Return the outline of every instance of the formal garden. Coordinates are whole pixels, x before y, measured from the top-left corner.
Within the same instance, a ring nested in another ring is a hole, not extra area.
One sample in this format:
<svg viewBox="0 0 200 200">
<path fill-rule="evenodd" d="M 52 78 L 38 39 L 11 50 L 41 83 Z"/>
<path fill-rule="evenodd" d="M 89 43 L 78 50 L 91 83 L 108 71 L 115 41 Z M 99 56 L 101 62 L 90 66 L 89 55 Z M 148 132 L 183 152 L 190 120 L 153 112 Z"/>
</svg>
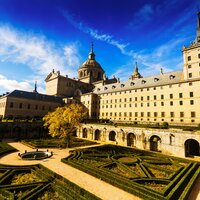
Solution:
<svg viewBox="0 0 200 200">
<path fill-rule="evenodd" d="M 45 200 L 54 199 L 61 200 L 70 199 L 68 200 L 75 199 L 85 200 L 92 199 L 100 199 L 95 196 L 87 191 L 66 179 L 58 175 L 46 168 L 41 165 L 21 166 L 16 166 L 0 165 L 0 199 L 10 200 L 13 199 L 24 199 L 28 200 L 32 199 L 37 200 Z"/>
<path fill-rule="evenodd" d="M 6 165 L 0 164 L 0 199 L 9 200 L 16 199 L 25 200 L 47 200 L 52 199 L 63 200 L 68 199 L 70 200 L 75 199 L 86 200 L 90 199 L 95 200 L 100 199 L 82 188 L 59 175 L 48 169 L 39 164 L 38 165 L 20 166 L 16 166 Z M 15 151 L 17 150 L 12 147 L 4 142 L 0 142 L 0 156 L 4 155 L 11 152 Z"/>
<path fill-rule="evenodd" d="M 144 199 L 153 200 L 182 199 L 186 200 L 195 182 L 200 174 L 200 163 L 174 157 L 165 156 L 160 154 L 118 146 L 110 145 L 104 145 L 102 146 L 94 147 L 71 151 L 71 155 L 61 161 L 94 176 L 126 191 Z"/>
<path fill-rule="evenodd" d="M 28 146 L 35 148 L 67 148 L 67 145 L 69 145 L 65 142 L 61 142 L 61 140 L 60 138 L 56 138 L 48 137 L 49 138 L 32 139 L 25 139 L 20 142 Z M 70 148 L 74 148 L 77 147 L 93 145 L 97 144 L 99 143 L 83 139 L 80 139 L 76 137 L 71 137 L 71 143 Z"/>
</svg>

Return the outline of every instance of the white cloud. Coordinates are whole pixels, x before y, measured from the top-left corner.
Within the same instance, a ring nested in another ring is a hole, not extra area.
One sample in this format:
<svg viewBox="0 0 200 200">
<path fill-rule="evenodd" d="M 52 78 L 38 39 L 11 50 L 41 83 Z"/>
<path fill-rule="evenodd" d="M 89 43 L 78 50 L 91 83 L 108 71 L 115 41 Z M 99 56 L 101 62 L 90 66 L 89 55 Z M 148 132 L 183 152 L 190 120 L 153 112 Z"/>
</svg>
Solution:
<svg viewBox="0 0 200 200">
<path fill-rule="evenodd" d="M 19 82 L 15 80 L 8 79 L 8 78 L 0 74 L 0 87 L 1 85 L 0 92 L 1 94 L 6 91 L 10 92 L 11 91 L 16 89 L 21 90 L 31 91 L 35 88 L 32 87 L 34 86 L 32 85 L 27 81 L 23 81 Z"/>
<path fill-rule="evenodd" d="M 60 70 L 62 75 L 67 73 L 70 76 L 76 76 L 76 71 L 75 66 L 78 67 L 80 63 L 80 59 L 78 55 L 78 51 L 77 42 L 68 44 L 60 48 L 57 48 L 54 43 L 50 41 L 42 35 L 35 35 L 32 33 L 19 31 L 9 26 L 0 24 L 0 62 L 8 62 L 20 64 L 24 64 L 33 71 L 32 75 L 33 81 L 36 80 L 35 77 L 39 78 L 39 82 L 43 81 L 50 71 L 51 72 L 54 67 L 55 71 Z M 24 80 L 21 82 L 16 83 L 16 87 L 18 86 L 25 90 L 29 90 L 29 85 L 25 84 Z M 11 81 L 14 85 L 14 80 L 3 79 L 6 80 L 11 84 Z M 2 85 L 3 81 L 0 84 L 1 87 L 6 87 Z"/>
<path fill-rule="evenodd" d="M 82 22 L 78 21 L 75 20 L 73 16 L 66 11 L 64 11 L 62 12 L 64 16 L 67 20 L 69 22 L 76 28 L 85 33 L 90 35 L 92 38 L 106 42 L 106 43 L 111 45 L 114 46 L 120 50 L 122 54 L 131 56 L 134 53 L 131 51 L 127 51 L 126 48 L 129 44 L 127 43 L 123 43 L 115 39 L 113 39 L 113 36 L 109 34 L 102 33 L 98 30 L 88 26 Z"/>
</svg>

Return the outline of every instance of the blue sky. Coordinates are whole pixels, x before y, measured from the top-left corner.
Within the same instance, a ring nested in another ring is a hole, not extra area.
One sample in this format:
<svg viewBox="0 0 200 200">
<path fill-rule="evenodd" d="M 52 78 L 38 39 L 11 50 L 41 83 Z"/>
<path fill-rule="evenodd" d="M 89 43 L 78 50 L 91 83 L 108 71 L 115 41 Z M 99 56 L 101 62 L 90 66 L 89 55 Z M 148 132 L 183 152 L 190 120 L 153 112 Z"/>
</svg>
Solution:
<svg viewBox="0 0 200 200">
<path fill-rule="evenodd" d="M 69 0 L 0 0 L 0 94 L 11 91 L 15 89 L 20 89 L 30 91 L 34 90 L 34 81 L 38 82 L 38 92 L 45 93 L 45 84 L 44 80 L 49 73 L 54 69 L 60 71 L 62 75 L 67 75 L 72 78 L 77 76 L 77 68 L 87 59 L 91 46 L 91 42 L 94 41 L 94 51 L 96 55 L 96 59 L 104 69 L 108 77 L 116 76 L 122 81 L 128 79 L 132 73 L 136 61 L 138 64 L 140 73 L 144 76 L 148 76 L 158 74 L 162 66 L 164 72 L 173 71 L 182 69 L 183 63 L 181 49 L 183 45 L 187 45 L 194 40 L 196 33 L 197 8 L 198 0 L 142 0 L 138 1 L 134 0 Z"/>
</svg>

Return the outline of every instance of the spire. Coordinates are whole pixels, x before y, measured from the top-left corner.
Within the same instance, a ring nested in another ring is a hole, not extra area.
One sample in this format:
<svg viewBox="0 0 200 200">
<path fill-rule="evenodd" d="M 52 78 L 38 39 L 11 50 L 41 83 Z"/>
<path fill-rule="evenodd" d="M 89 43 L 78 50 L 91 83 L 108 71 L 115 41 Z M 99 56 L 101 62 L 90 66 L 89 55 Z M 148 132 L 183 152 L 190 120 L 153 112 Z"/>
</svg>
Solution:
<svg viewBox="0 0 200 200">
<path fill-rule="evenodd" d="M 34 93 L 38 93 L 37 90 L 37 81 L 35 81 L 34 90 L 33 91 Z"/>
<path fill-rule="evenodd" d="M 138 66 L 136 61 L 135 65 L 134 74 L 138 74 Z"/>
<path fill-rule="evenodd" d="M 196 38 L 196 42 L 199 43 L 200 43 L 200 11 L 198 11 L 197 14 L 197 27 Z"/>
<path fill-rule="evenodd" d="M 134 71 L 130 78 L 128 79 L 133 80 L 138 78 L 142 78 L 142 77 L 140 73 L 139 74 L 138 65 L 136 61 Z"/>
<path fill-rule="evenodd" d="M 92 41 L 91 50 L 88 57 L 89 60 L 95 60 L 94 47 L 94 45 Z"/>
</svg>

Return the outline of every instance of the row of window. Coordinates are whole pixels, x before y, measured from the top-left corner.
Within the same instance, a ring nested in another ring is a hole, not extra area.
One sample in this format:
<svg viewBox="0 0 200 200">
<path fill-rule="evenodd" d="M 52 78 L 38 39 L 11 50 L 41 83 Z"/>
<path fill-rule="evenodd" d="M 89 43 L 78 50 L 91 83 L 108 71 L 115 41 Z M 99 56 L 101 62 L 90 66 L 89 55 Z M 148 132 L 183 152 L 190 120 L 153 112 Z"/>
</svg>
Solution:
<svg viewBox="0 0 200 200">
<path fill-rule="evenodd" d="M 128 104 L 123 104 L 124 109 L 125 108 L 129 106 L 130 107 L 139 107 L 137 106 L 144 107 L 146 105 L 148 107 L 150 107 L 150 105 L 153 105 L 154 107 L 159 106 L 166 106 L 166 102 L 160 102 L 160 104 L 156 102 L 150 103 L 148 102 L 147 104 L 143 103 L 138 104 L 140 103 L 131 104 L 127 105 Z M 114 105 L 102 105 L 101 108 L 115 108 L 119 107 L 120 108 L 123 106 L 120 104 L 117 106 L 117 104 Z M 190 105 L 194 105 L 194 100 L 190 100 L 189 103 L 190 101 Z M 170 106 L 173 106 L 174 104 L 173 100 L 172 102 L 171 100 L 169 103 Z M 179 101 L 179 105 L 182 106 L 184 104 L 183 101 Z"/>
<path fill-rule="evenodd" d="M 158 112 L 148 112 L 146 113 L 142 112 L 138 113 L 140 112 L 131 113 L 133 112 L 126 113 L 128 112 L 121 113 L 123 112 L 116 113 L 118 112 L 109 112 L 111 113 L 105 112 L 107 113 L 102 113 L 102 117 L 106 116 L 106 117 L 108 116 L 113 117 L 111 116 L 117 117 L 117 116 L 121 117 L 166 117 L 166 112 L 160 112 L 160 116 L 158 114 Z M 185 113 L 184 112 L 180 112 L 178 116 L 177 117 L 183 118 L 185 117 Z M 190 117 L 194 118 L 195 116 L 196 118 L 196 114 L 193 110 L 191 113 L 190 111 Z M 169 112 L 169 116 L 172 118 L 176 117 L 175 116 L 175 112 Z"/>
<path fill-rule="evenodd" d="M 167 86 L 163 86 L 148 88 L 136 89 L 125 91 L 121 91 L 117 92 L 105 93 L 101 95 L 103 96 L 114 95 L 123 94 L 135 92 L 140 92 L 140 91 L 142 92 L 146 90 L 147 91 L 156 90 L 160 88 L 161 89 L 168 87 L 168 88 L 172 88 L 173 85 L 169 85 Z M 191 86 L 194 84 L 191 82 L 189 82 L 188 85 Z M 179 85 L 178 83 L 178 87 L 181 87 L 182 86 L 181 82 Z M 89 98 L 89 95 L 88 96 Z"/>
<path fill-rule="evenodd" d="M 189 55 L 187 58 L 188 61 L 191 61 L 192 59 L 191 55 L 190 57 Z M 199 58 L 200 60 L 200 55 L 199 53 L 197 58 Z"/>
<path fill-rule="evenodd" d="M 131 98 L 127 99 L 128 98 L 124 98 L 124 102 L 127 102 L 129 100 L 130 103 L 132 100 L 137 101 L 139 100 L 144 101 L 145 99 L 142 95 L 140 99 L 137 97 L 133 98 L 135 99 Z M 102 101 L 103 105 L 105 103 L 113 103 L 113 102 L 117 103 L 117 99 L 113 100 L 111 98 L 110 102 L 107 100 L 104 102 L 104 100 Z M 192 92 L 190 92 L 189 95 L 189 97 L 194 97 L 194 93 Z M 172 99 L 174 98 L 174 95 L 173 94 L 169 94 L 169 98 Z M 157 100 L 157 95 L 153 95 L 152 98 L 153 96 L 153 100 Z M 179 93 L 179 98 L 183 98 L 183 93 Z M 150 96 L 147 96 L 146 99 L 148 101 L 151 99 Z M 162 94 L 160 97 L 160 99 L 164 99 L 164 95 Z M 122 102 L 122 99 L 119 99 L 119 102 Z"/>
<path fill-rule="evenodd" d="M 29 110 L 31 109 L 34 110 L 32 109 L 37 110 L 39 109 L 39 106 L 38 105 L 24 104 L 23 106 L 23 103 L 20 103 L 16 104 L 16 106 L 14 104 L 14 102 L 10 102 L 9 108 L 10 106 L 10 108 L 14 108 L 14 105 L 15 106 L 15 108 L 23 109 L 28 109 Z M 51 106 L 47 106 L 43 105 L 42 107 L 41 105 L 41 110 L 46 110 L 51 111 L 52 109 L 52 107 Z"/>
</svg>

